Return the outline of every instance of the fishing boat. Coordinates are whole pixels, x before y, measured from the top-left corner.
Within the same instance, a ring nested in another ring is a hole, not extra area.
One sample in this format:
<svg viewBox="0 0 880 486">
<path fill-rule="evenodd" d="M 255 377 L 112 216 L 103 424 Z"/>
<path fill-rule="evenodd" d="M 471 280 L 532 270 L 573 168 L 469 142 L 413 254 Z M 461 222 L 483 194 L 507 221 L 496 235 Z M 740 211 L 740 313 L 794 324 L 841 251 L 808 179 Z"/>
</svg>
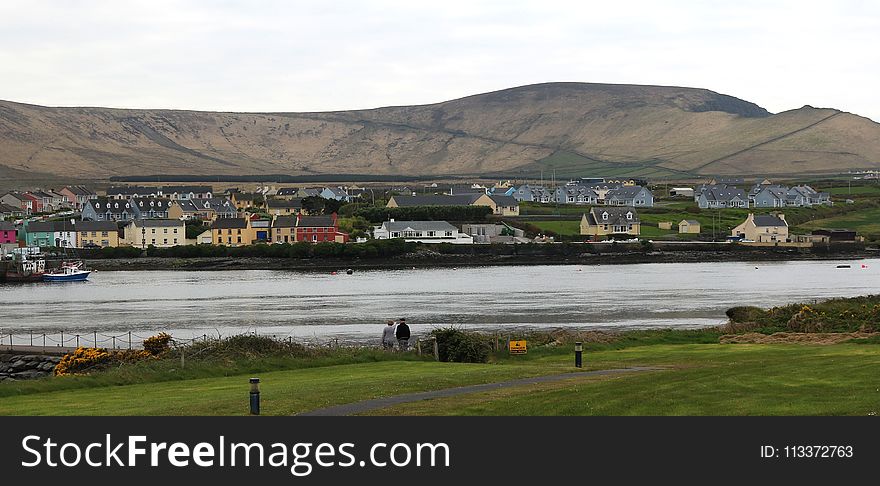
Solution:
<svg viewBox="0 0 880 486">
<path fill-rule="evenodd" d="M 49 282 L 86 281 L 92 271 L 85 269 L 82 261 L 64 261 L 60 268 L 52 270 L 43 274 L 43 280 Z"/>
<path fill-rule="evenodd" d="M 12 283 L 17 283 L 38 282 L 43 281 L 46 266 L 45 259 L 39 248 L 17 248 L 10 253 L 12 258 L 3 262 L 2 269 L 0 273 L 0 281 Z"/>
</svg>

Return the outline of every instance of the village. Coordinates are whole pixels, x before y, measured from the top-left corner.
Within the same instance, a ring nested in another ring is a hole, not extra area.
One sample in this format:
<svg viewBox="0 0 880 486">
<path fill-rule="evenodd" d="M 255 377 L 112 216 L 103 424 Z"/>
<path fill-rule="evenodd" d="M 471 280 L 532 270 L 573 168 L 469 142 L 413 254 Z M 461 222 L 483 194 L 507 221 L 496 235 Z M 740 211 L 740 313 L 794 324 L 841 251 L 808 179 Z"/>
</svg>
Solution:
<svg viewBox="0 0 880 486">
<path fill-rule="evenodd" d="M 716 178 L 694 186 L 666 188 L 635 179 L 580 178 L 553 187 L 532 183 L 516 184 L 509 182 L 389 187 L 280 187 L 274 184 L 261 184 L 249 193 L 232 187 L 216 193 L 212 186 L 114 186 L 100 193 L 80 185 L 57 189 L 11 191 L 0 196 L 0 244 L 5 254 L 18 247 L 97 249 L 123 247 L 146 249 L 194 245 L 240 246 L 305 242 L 314 243 L 353 243 L 400 238 L 408 242 L 459 244 L 515 244 L 565 241 L 648 240 L 736 242 L 749 245 L 808 247 L 819 244 L 865 241 L 853 228 L 815 227 L 808 231 L 792 231 L 786 212 L 855 204 L 853 198 L 833 201 L 830 193 L 819 191 L 806 184 L 788 186 L 765 179 L 749 184 L 742 178 Z M 711 231 L 704 222 L 711 217 Z"/>
</svg>

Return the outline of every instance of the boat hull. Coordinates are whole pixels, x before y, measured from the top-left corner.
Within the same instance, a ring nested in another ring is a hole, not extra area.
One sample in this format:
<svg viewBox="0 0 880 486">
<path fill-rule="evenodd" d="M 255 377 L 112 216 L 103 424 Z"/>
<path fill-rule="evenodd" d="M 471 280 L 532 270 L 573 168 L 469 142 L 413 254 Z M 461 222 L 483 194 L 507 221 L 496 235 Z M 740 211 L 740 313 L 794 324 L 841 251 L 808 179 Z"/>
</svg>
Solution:
<svg viewBox="0 0 880 486">
<path fill-rule="evenodd" d="M 68 274 L 43 274 L 43 280 L 49 282 L 60 282 L 79 281 L 83 281 L 87 280 L 91 272 L 85 271 L 76 273 Z"/>
</svg>

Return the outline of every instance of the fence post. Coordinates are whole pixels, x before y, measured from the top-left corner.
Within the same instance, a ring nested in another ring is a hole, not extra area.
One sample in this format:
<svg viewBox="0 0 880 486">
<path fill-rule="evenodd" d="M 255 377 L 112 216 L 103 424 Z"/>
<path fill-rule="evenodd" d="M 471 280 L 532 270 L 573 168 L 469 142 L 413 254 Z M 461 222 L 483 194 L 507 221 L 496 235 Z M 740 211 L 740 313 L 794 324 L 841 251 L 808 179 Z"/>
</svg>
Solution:
<svg viewBox="0 0 880 486">
<path fill-rule="evenodd" d="M 97 333 L 95 330 L 94 335 L 94 347 L 97 348 L 98 346 Z"/>
<path fill-rule="evenodd" d="M 78 348 L 80 347 L 80 343 L 79 341 L 80 335 L 76 334 L 78 335 L 75 335 L 75 339 L 76 347 Z"/>
<path fill-rule="evenodd" d="M 46 335 L 44 332 L 42 336 L 43 348 L 47 347 L 46 346 Z"/>
<path fill-rule="evenodd" d="M 186 347 L 182 346 L 180 348 L 181 353 L 180 360 L 181 369 L 183 369 L 185 366 L 185 348 Z"/>
<path fill-rule="evenodd" d="M 59 346 L 64 347 L 64 338 L 63 329 L 60 333 L 60 342 Z"/>
<path fill-rule="evenodd" d="M 116 336 L 112 336 L 112 349 L 116 349 Z"/>
<path fill-rule="evenodd" d="M 439 349 L 436 337 L 432 337 L 433 343 L 433 352 L 435 359 L 435 361 L 439 361 Z"/>
<path fill-rule="evenodd" d="M 30 331 L 30 346 L 33 347 L 33 333 L 34 332 Z"/>
<path fill-rule="evenodd" d="M 129 350 L 133 349 L 132 348 L 132 334 L 130 330 L 128 333 L 128 340 Z"/>
<path fill-rule="evenodd" d="M 416 350 L 417 348 L 417 355 L 421 356 L 422 355 L 421 344 L 421 339 L 417 339 Z"/>
</svg>

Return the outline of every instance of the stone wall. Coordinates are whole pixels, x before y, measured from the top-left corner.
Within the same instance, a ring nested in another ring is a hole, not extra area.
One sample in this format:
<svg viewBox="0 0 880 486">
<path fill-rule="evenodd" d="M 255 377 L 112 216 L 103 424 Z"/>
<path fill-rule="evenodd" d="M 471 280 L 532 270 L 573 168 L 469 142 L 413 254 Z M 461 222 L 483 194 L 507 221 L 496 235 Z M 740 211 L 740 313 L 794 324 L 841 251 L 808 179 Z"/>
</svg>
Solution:
<svg viewBox="0 0 880 486">
<path fill-rule="evenodd" d="M 52 375 L 55 367 L 61 358 L 57 356 L 25 355 L 16 354 L 0 354 L 0 382 L 40 378 Z"/>
</svg>

